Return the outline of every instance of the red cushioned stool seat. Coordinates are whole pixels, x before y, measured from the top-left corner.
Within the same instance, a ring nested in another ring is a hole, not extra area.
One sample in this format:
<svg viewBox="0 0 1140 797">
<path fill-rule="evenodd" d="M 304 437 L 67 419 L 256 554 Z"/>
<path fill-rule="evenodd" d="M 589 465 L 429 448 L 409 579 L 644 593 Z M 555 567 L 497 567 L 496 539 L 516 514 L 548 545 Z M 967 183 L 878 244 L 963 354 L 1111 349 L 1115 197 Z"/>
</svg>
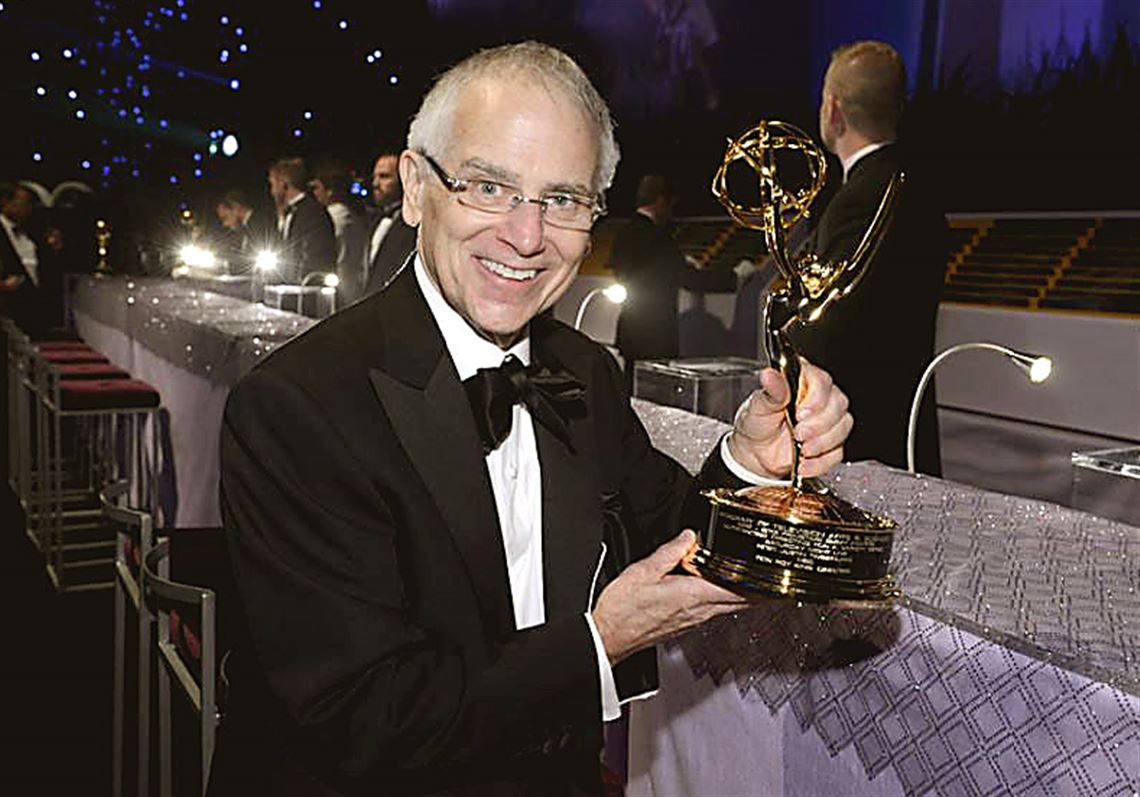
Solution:
<svg viewBox="0 0 1140 797">
<path fill-rule="evenodd" d="M 129 379 L 84 379 L 82 380 L 64 380 L 59 383 L 60 406 L 65 411 L 135 409 L 145 409 L 157 407 L 160 401 L 158 392 L 150 385 L 139 380 Z"/>
<path fill-rule="evenodd" d="M 117 379 L 130 379 L 130 374 L 126 371 L 110 364 L 100 363 L 69 363 L 56 365 L 56 370 L 61 380 L 94 379 L 112 380 Z"/>
<path fill-rule="evenodd" d="M 90 349 L 62 349 L 42 352 L 41 357 L 46 361 L 52 364 L 85 363 L 109 363 L 108 359 L 98 352 Z"/>
</svg>

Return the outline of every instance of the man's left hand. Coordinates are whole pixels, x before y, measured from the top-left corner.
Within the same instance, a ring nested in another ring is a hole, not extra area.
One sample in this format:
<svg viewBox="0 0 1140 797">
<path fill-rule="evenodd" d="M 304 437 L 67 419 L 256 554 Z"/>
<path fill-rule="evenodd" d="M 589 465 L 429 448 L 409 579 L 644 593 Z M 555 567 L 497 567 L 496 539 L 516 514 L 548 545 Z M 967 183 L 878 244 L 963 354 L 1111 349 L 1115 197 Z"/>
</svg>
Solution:
<svg viewBox="0 0 1140 797">
<path fill-rule="evenodd" d="M 801 443 L 800 476 L 820 476 L 843 460 L 843 444 L 854 425 L 846 395 L 833 383 L 830 374 L 802 359 L 795 427 L 789 431 L 785 412 L 790 395 L 786 379 L 774 369 L 765 369 L 761 375 L 761 388 L 753 392 L 737 411 L 728 445 L 733 458 L 742 466 L 759 475 L 774 478 L 786 478 L 790 475 L 792 458 L 792 436 Z"/>
</svg>

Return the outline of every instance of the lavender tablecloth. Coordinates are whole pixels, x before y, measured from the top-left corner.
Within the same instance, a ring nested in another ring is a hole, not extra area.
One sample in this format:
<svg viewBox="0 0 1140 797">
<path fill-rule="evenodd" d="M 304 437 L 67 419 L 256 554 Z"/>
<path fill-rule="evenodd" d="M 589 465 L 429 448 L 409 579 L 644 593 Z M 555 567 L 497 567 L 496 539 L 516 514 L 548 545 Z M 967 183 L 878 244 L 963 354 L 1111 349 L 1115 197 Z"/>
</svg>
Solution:
<svg viewBox="0 0 1140 797">
<path fill-rule="evenodd" d="M 862 506 L 889 515 L 899 522 L 892 565 L 906 596 L 898 607 L 875 611 L 836 610 L 768 600 L 736 615 L 720 618 L 660 650 L 661 690 L 656 698 L 632 706 L 629 795 L 985 795 L 1014 794 L 1133 795 L 1140 791 L 1140 529 L 1047 503 L 1006 496 L 868 463 L 844 465 L 830 478 L 836 491 Z M 654 442 L 693 471 L 700 463 L 694 452 L 726 428 L 705 419 L 695 426 L 682 411 L 649 405 L 638 408 Z"/>
</svg>

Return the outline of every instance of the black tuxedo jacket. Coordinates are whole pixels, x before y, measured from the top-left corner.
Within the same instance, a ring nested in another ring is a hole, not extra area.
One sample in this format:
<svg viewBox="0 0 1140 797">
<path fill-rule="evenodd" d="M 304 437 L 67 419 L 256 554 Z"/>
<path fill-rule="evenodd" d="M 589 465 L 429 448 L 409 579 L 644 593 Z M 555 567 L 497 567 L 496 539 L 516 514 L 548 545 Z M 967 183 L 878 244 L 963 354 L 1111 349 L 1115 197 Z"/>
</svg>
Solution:
<svg viewBox="0 0 1140 797">
<path fill-rule="evenodd" d="M 629 222 L 616 234 L 610 253 L 610 264 L 618 278 L 628 289 L 628 297 L 621 308 L 617 325 L 615 343 L 626 360 L 677 357 L 679 349 L 678 290 L 681 286 L 694 291 L 734 291 L 736 278 L 732 272 L 701 271 L 690 266 L 667 227 L 657 225 L 642 213 L 635 213 Z"/>
<path fill-rule="evenodd" d="M 792 336 L 802 355 L 827 370 L 849 397 L 856 424 L 844 447 L 848 460 L 873 459 L 897 467 L 906 468 L 906 434 L 911 401 L 922 372 L 933 356 L 936 316 L 947 259 L 947 235 L 945 219 L 932 188 L 924 183 L 922 174 L 904 161 L 897 145 L 888 145 L 860 159 L 826 208 L 806 244 L 826 262 L 851 256 L 876 210 L 891 176 L 902 168 L 908 177 L 898 198 L 895 215 L 880 248 L 858 288 L 829 308 L 820 321 L 796 331 Z M 923 473 L 941 473 L 933 384 L 924 397 L 916 442 L 916 464 Z"/>
<path fill-rule="evenodd" d="M 365 294 L 369 295 L 377 292 L 389 281 L 403 264 L 416 246 L 417 229 L 408 225 L 403 219 L 401 211 L 398 206 L 391 215 L 393 222 L 381 243 L 376 255 L 369 264 L 368 279 Z M 372 236 L 376 228 L 385 216 L 379 214 L 370 228 L 365 254 L 366 258 L 370 252 Z"/>
<path fill-rule="evenodd" d="M 323 206 L 308 193 L 290 210 L 291 219 L 282 245 L 281 262 L 281 278 L 286 282 L 298 283 L 306 274 L 315 271 L 335 271 L 337 257 L 334 226 L 331 219 Z"/>
<path fill-rule="evenodd" d="M 22 284 L 13 291 L 0 291 L 0 315 L 6 315 L 14 321 L 24 333 L 35 339 L 51 327 L 60 325 L 62 321 L 62 275 L 58 261 L 47 247 L 37 245 L 37 253 L 39 286 L 33 283 L 26 270 L 7 233 L 0 227 L 0 276 L 19 276 L 24 278 Z"/>
<path fill-rule="evenodd" d="M 465 392 L 410 268 L 385 290 L 343 310 L 271 355 L 236 386 L 227 405 L 221 443 L 223 515 L 249 636 L 230 659 L 230 705 L 221 731 L 211 793 L 558 795 L 599 793 L 600 691 L 595 651 L 584 613 L 619 568 L 676 534 L 684 517 L 708 517 L 696 495 L 696 483 L 733 483 L 717 454 L 697 481 L 652 446 L 626 398 L 615 362 L 602 347 L 553 319 L 538 317 L 530 324 L 534 362 L 564 367 L 586 385 L 585 407 L 569 422 L 570 446 L 535 422 L 542 471 L 545 625 L 516 632 L 506 562 L 490 481 Z M 621 694 L 632 677 L 642 687 L 656 680 L 651 649 L 614 669 Z"/>
</svg>

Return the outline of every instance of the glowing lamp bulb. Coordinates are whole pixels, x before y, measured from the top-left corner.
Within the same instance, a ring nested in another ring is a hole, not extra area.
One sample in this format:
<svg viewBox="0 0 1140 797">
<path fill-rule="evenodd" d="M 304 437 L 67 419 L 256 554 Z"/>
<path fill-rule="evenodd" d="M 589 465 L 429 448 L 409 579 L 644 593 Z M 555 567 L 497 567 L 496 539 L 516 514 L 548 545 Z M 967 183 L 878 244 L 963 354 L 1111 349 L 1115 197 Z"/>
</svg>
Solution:
<svg viewBox="0 0 1140 797">
<path fill-rule="evenodd" d="M 268 273 L 274 271 L 278 265 L 278 257 L 276 253 L 270 250 L 262 250 L 257 253 L 254 263 L 257 270 Z"/>
<path fill-rule="evenodd" d="M 238 151 L 240 146 L 237 137 L 233 134 L 228 134 L 222 139 L 221 150 L 226 157 L 233 157 Z"/>
<path fill-rule="evenodd" d="M 1053 365 L 1051 358 L 1045 356 L 1041 356 L 1034 359 L 1029 370 L 1029 378 L 1032 383 L 1038 384 L 1048 379 L 1051 374 Z"/>
<path fill-rule="evenodd" d="M 339 284 L 339 278 L 336 274 L 330 273 L 325 276 L 324 281 L 325 287 L 335 289 Z"/>
<path fill-rule="evenodd" d="M 625 302 L 628 297 L 628 292 L 624 285 L 616 283 L 603 289 L 603 295 L 610 301 L 615 304 L 621 304 Z"/>
</svg>

